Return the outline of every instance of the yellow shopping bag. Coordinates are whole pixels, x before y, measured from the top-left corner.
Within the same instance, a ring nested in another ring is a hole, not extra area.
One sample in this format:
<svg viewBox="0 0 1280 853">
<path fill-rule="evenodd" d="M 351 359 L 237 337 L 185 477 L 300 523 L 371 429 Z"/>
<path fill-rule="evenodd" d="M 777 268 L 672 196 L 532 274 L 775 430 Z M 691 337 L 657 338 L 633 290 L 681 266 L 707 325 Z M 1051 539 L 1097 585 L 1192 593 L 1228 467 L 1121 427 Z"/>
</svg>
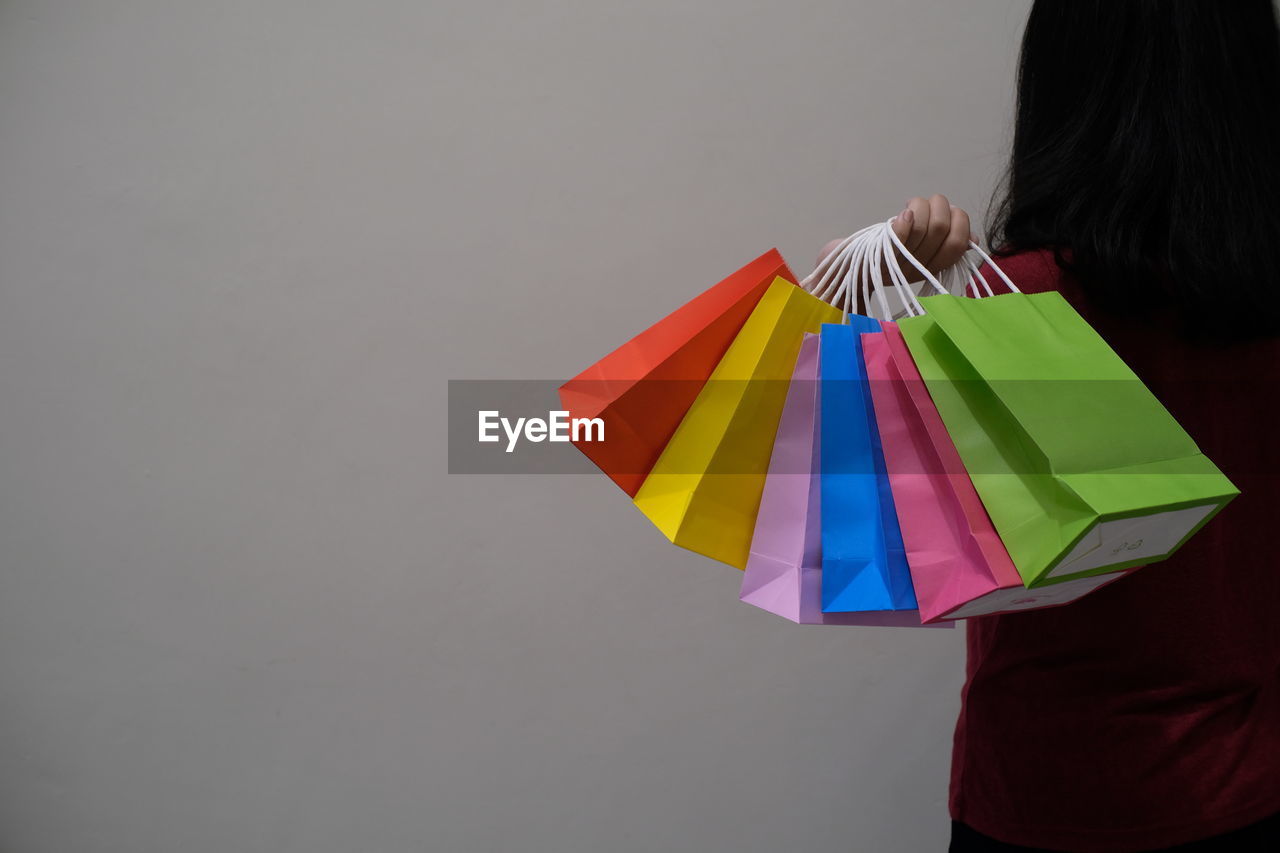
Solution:
<svg viewBox="0 0 1280 853">
<path fill-rule="evenodd" d="M 776 431 L 804 334 L 818 331 L 822 323 L 840 323 L 842 312 L 780 277 L 774 279 L 693 403 L 633 499 L 635 504 L 673 543 L 737 567 L 745 568 Z"/>
</svg>

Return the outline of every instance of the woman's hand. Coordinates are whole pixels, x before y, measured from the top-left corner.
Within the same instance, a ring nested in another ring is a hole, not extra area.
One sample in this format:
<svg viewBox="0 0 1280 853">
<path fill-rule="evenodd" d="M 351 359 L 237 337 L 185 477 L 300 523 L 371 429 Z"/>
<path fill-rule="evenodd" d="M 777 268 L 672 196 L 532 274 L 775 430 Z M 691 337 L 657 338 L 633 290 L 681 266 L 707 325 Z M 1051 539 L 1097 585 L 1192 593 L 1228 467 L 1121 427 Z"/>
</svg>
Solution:
<svg viewBox="0 0 1280 853">
<path fill-rule="evenodd" d="M 936 194 L 928 199 L 913 196 L 893 222 L 892 229 L 911 254 L 934 274 L 954 264 L 964 255 L 970 239 L 977 240 L 971 235 L 969 215 L 960 208 L 951 206 L 945 196 Z M 901 257 L 901 253 L 895 249 L 895 261 L 910 283 L 920 280 L 924 277 L 913 264 Z M 838 239 L 827 244 L 818 258 L 818 264 L 842 241 Z"/>
</svg>

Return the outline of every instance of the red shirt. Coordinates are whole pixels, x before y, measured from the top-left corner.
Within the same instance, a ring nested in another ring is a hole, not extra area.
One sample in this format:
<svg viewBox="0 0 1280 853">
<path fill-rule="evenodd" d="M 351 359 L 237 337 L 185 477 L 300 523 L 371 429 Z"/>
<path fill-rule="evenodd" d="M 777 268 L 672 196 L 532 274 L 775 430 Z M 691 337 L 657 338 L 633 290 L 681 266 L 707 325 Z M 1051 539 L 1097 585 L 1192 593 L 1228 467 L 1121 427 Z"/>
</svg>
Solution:
<svg viewBox="0 0 1280 853">
<path fill-rule="evenodd" d="M 1091 853 L 1147 850 L 1184 843 L 1240 828 L 1280 811 L 1280 470 L 1280 339 L 1214 349 L 1181 341 L 1168 317 L 1142 322 L 1113 317 L 1090 305 L 1075 279 L 1059 269 L 1049 251 L 1035 251 L 997 262 L 1027 293 L 1057 289 L 1120 355 L 1242 493 L 1172 556 L 1062 608 L 968 619 L 966 679 L 954 743 L 950 801 L 951 817 L 1003 842 Z M 1230 323 L 1230 281 L 1223 281 L 1222 311 L 1204 323 Z"/>
</svg>

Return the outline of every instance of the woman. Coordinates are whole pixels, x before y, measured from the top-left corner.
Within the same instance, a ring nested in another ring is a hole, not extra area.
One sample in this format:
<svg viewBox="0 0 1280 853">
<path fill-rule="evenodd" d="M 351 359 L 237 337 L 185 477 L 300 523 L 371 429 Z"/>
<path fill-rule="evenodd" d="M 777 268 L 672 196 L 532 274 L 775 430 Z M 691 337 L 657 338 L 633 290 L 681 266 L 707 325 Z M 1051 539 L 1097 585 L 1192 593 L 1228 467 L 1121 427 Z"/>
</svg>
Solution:
<svg viewBox="0 0 1280 853">
<path fill-rule="evenodd" d="M 1063 608 L 971 619 L 967 628 L 967 670 L 954 746 L 951 782 L 952 851 L 1280 850 L 1280 500 L 1280 281 L 1272 260 L 1280 240 L 1280 39 L 1271 0 L 1038 0 L 1030 13 L 1022 47 L 1013 153 L 989 242 L 1001 249 L 1001 267 L 1027 292 L 1057 289 L 1117 351 L 1243 493 L 1173 556 Z M 911 250 L 935 270 L 955 262 L 969 235 L 968 216 L 936 197 L 911 201 L 894 226 Z"/>
</svg>

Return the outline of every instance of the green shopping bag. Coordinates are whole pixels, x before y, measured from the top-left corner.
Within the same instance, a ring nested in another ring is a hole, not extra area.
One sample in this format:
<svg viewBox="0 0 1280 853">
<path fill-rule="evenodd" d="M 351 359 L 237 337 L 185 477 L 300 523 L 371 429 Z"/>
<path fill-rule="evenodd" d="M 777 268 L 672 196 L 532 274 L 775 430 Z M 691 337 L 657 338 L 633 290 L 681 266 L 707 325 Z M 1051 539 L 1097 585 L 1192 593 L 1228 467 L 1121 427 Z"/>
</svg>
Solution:
<svg viewBox="0 0 1280 853">
<path fill-rule="evenodd" d="M 1112 572 L 1165 559 L 1239 493 L 1120 358 L 1057 292 L 1014 293 L 974 299 L 942 294 L 918 298 L 925 314 L 901 319 L 897 324 L 985 507 L 1026 585 L 1032 587 Z"/>
</svg>

